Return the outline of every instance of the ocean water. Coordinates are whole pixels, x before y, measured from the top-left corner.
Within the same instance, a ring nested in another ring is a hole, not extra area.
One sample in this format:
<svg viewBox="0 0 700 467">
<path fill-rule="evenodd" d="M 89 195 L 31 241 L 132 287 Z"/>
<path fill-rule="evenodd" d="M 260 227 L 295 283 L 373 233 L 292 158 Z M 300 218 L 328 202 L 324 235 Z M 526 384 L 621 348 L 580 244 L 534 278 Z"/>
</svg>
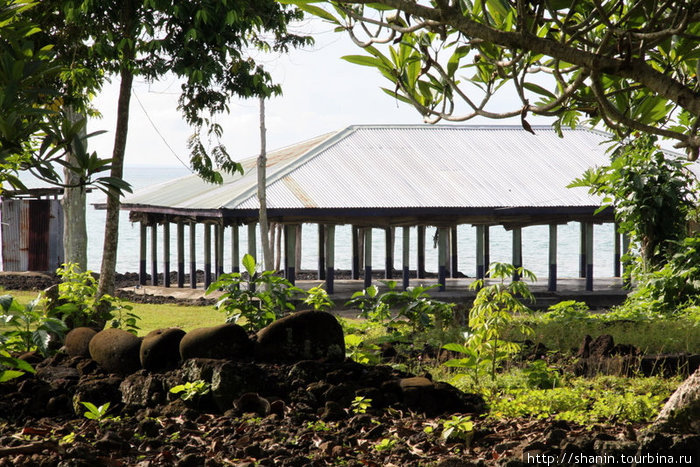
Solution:
<svg viewBox="0 0 700 467">
<path fill-rule="evenodd" d="M 523 266 L 532 271 L 540 278 L 546 277 L 548 269 L 548 226 L 525 227 L 522 232 L 523 256 Z M 563 277 L 578 277 L 580 228 L 578 223 L 570 223 L 558 227 L 558 276 Z M 120 218 L 119 244 L 117 270 L 121 272 L 138 272 L 139 239 L 140 225 L 129 223 L 128 212 L 123 211 Z M 594 225 L 594 272 L 596 276 L 612 276 L 614 257 L 614 237 L 612 224 Z M 124 176 L 136 190 L 149 185 L 178 178 L 190 174 L 185 167 L 126 167 Z M 103 240 L 105 212 L 89 206 L 88 211 L 88 268 L 99 272 Z M 475 243 L 476 229 L 469 225 L 460 225 L 458 231 L 459 270 L 469 276 L 474 276 L 476 267 Z M 490 261 L 512 262 L 512 233 L 496 225 L 490 229 Z M 314 270 L 317 266 L 318 233 L 316 224 L 304 224 L 302 234 L 302 269 Z M 336 243 L 335 260 L 337 269 L 351 269 L 351 225 L 336 226 Z M 373 251 L 372 264 L 377 268 L 384 268 L 384 232 L 376 229 L 373 233 Z M 427 227 L 426 232 L 426 270 L 437 272 L 438 253 L 431 240 L 436 228 Z M 224 246 L 224 266 L 226 271 L 231 271 L 230 230 L 226 228 Z M 197 231 L 197 259 L 201 269 L 203 254 L 203 228 L 200 224 Z M 395 254 L 395 268 L 400 269 L 402 253 L 401 229 L 397 229 L 397 236 Z M 412 269 L 416 267 L 416 229 L 412 227 L 410 265 Z M 247 247 L 247 228 L 240 228 L 240 250 L 242 255 Z M 175 253 L 175 229 L 171 227 L 171 269 L 176 262 Z M 104 195 L 98 190 L 89 195 L 88 203 L 104 202 Z M 189 263 L 189 248 L 185 249 L 185 264 Z M 159 228 L 159 249 L 162 244 L 162 230 Z M 189 237 L 189 229 L 186 229 L 186 243 Z M 258 251 L 258 258 L 262 258 L 262 252 Z M 158 251 L 159 257 L 162 258 L 162 251 Z M 261 249 L 259 240 L 256 245 Z"/>
<path fill-rule="evenodd" d="M 548 226 L 533 226 L 522 229 L 523 266 L 532 271 L 540 278 L 546 277 L 548 272 Z M 88 233 L 88 268 L 96 272 L 100 270 L 104 233 L 105 211 L 96 209 L 92 204 L 104 202 L 106 196 L 96 189 L 88 195 L 87 227 Z M 578 277 L 579 243 L 580 227 L 577 222 L 559 226 L 558 233 L 558 277 Z M 138 272 L 140 225 L 130 223 L 127 211 L 121 211 L 117 268 L 118 272 Z M 612 276 L 614 257 L 614 237 L 612 224 L 594 225 L 594 274 L 599 277 Z M 188 175 L 189 171 L 184 167 L 126 167 L 125 178 L 135 190 Z M 461 224 L 458 228 L 458 270 L 473 278 L 476 268 L 475 240 L 476 227 Z M 490 261 L 512 262 L 512 234 L 501 227 L 495 226 L 490 228 Z M 302 228 L 302 269 L 313 270 L 317 268 L 318 232 L 316 224 L 304 224 Z M 337 269 L 351 269 L 351 225 L 336 226 L 335 259 Z M 426 232 L 426 270 L 437 273 L 438 251 L 431 240 L 435 234 L 435 228 L 427 227 Z M 376 269 L 384 269 L 384 230 L 374 230 L 373 235 L 373 250 L 372 263 Z M 231 271 L 231 229 L 226 229 L 224 245 L 224 271 Z M 394 257 L 396 270 L 401 268 L 402 249 L 402 230 L 397 228 Z M 197 239 L 196 258 L 201 269 L 203 254 L 203 226 L 199 225 L 197 229 Z M 416 228 L 411 228 L 411 243 L 410 268 L 416 269 Z M 171 269 L 175 268 L 176 229 L 171 228 Z M 247 248 L 247 228 L 239 228 L 241 256 Z M 185 248 L 185 264 L 190 264 L 189 248 Z M 29 187 L 41 185 L 22 177 Z M 162 229 L 159 229 L 159 248 L 162 248 Z M 262 257 L 261 246 L 258 240 L 258 258 Z M 185 241 L 189 243 L 189 228 L 187 228 Z M 162 265 L 162 250 L 158 252 Z M 150 250 L 148 254 L 150 268 Z"/>
</svg>

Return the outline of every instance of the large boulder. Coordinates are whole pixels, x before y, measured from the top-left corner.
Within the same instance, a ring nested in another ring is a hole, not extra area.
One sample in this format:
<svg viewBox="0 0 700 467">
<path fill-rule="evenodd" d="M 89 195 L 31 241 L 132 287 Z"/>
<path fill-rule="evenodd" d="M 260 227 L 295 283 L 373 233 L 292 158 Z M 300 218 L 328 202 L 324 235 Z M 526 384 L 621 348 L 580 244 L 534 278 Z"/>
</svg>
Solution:
<svg viewBox="0 0 700 467">
<path fill-rule="evenodd" d="M 180 359 L 179 347 L 182 339 L 186 335 L 185 331 L 179 328 L 167 328 L 152 331 L 145 336 L 140 347 L 140 361 L 143 368 L 149 371 L 157 371 L 173 369 L 178 366 Z"/>
<path fill-rule="evenodd" d="M 79 327 L 73 329 L 66 334 L 64 345 L 66 353 L 71 356 L 90 357 L 89 344 L 92 339 L 97 333 L 94 329 L 86 327 Z"/>
<path fill-rule="evenodd" d="M 218 326 L 195 329 L 187 333 L 180 342 L 179 348 L 182 361 L 191 358 L 205 358 L 234 360 L 239 359 L 245 359 L 251 355 L 253 345 L 244 329 L 241 326 L 231 323 Z"/>
<path fill-rule="evenodd" d="M 330 313 L 319 311 L 308 310 L 294 313 L 272 323 L 258 332 L 255 350 L 255 359 L 261 361 L 292 362 L 307 360 L 344 361 L 345 357 L 345 346 L 343 330 L 336 318 Z"/>
<path fill-rule="evenodd" d="M 685 433 L 693 433 L 700 434 L 700 369 L 697 369 L 694 373 L 683 382 L 671 396 L 659 414 L 655 425 L 663 425 L 669 428 Z"/>
<path fill-rule="evenodd" d="M 95 361 L 107 372 L 125 375 L 133 373 L 141 368 L 139 355 L 141 343 L 141 339 L 134 335 L 126 331 L 114 328 L 110 328 L 99 332 L 92 338 L 89 344 L 89 351 L 91 358 Z"/>
</svg>

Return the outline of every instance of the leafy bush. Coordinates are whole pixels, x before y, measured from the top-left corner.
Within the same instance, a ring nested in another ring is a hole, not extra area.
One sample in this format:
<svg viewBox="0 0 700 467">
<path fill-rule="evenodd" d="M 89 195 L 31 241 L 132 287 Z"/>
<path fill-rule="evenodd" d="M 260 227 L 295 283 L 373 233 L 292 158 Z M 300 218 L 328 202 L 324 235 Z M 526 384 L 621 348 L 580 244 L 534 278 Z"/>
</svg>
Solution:
<svg viewBox="0 0 700 467">
<path fill-rule="evenodd" d="M 304 300 L 304 304 L 311 305 L 314 310 L 318 311 L 327 310 L 333 307 L 334 303 L 330 299 L 326 290 L 319 285 L 311 288 L 306 292 L 307 296 Z"/>
<path fill-rule="evenodd" d="M 97 289 L 97 282 L 90 270 L 81 272 L 77 263 L 66 263 L 55 272 L 63 280 L 58 285 L 58 296 L 53 298 L 45 296 L 44 305 L 47 315 L 58 318 L 65 322 L 69 329 L 84 326 L 101 329 L 112 316 L 113 312 L 119 309 L 114 306 L 117 299 L 108 295 L 103 295 L 99 301 L 96 297 Z"/>
<path fill-rule="evenodd" d="M 682 314 L 685 308 L 700 305 L 700 236 L 695 235 L 678 242 L 677 251 L 664 266 L 659 269 L 640 275 L 635 290 L 631 292 L 624 304 L 614 310 L 619 314 L 646 315 L 650 317 Z"/>
<path fill-rule="evenodd" d="M 378 288 L 373 285 L 364 290 L 354 293 L 346 305 L 360 310 L 360 316 L 372 322 L 396 325 L 407 323 L 413 333 L 421 332 L 435 327 L 443 328 L 452 321 L 454 304 L 442 302 L 434 299 L 428 294 L 429 290 L 438 287 L 438 285 L 409 287 L 403 291 L 396 290 L 397 281 L 385 281 L 389 290 L 380 294 Z M 392 311 L 396 313 L 392 318 Z"/>
<path fill-rule="evenodd" d="M 590 193 L 604 196 L 601 210 L 608 206 L 613 207 L 620 231 L 627 234 L 640 247 L 645 269 L 654 269 L 664 265 L 678 250 L 678 243 L 686 236 L 688 216 L 697 205 L 697 180 L 687 168 L 688 162 L 678 158 L 667 157 L 656 143 L 656 137 L 648 135 L 634 137 L 628 144 L 621 144 L 615 148 L 610 165 L 588 170 L 569 186 L 585 186 L 590 188 Z"/>
<path fill-rule="evenodd" d="M 556 369 L 549 367 L 545 361 L 540 359 L 528 365 L 523 371 L 527 379 L 528 386 L 532 388 L 543 389 L 552 389 L 560 384 L 560 379 L 558 371 Z"/>
<path fill-rule="evenodd" d="M 242 263 L 247 273 L 247 279 L 240 273 L 223 274 L 206 290 L 207 295 L 217 290 L 224 290 L 223 294 L 216 305 L 217 309 L 223 310 L 227 317 L 227 322 L 239 323 L 248 330 L 256 330 L 261 329 L 282 316 L 287 312 L 295 311 L 295 307 L 292 301 L 293 297 L 304 294 L 303 290 L 292 285 L 288 280 L 276 275 L 274 271 L 264 271 L 258 274 L 255 259 L 247 253 L 243 258 Z"/>
<path fill-rule="evenodd" d="M 56 318 L 46 317 L 39 306 L 41 300 L 40 296 L 23 306 L 18 303 L 11 295 L 0 296 L 0 303 L 3 313 L 0 317 L 0 323 L 15 329 L 0 334 L 0 343 L 6 351 L 27 352 L 36 349 L 42 356 L 48 356 L 50 352 L 50 344 L 52 340 L 60 340 L 67 329 L 66 325 L 60 320 Z"/>
<path fill-rule="evenodd" d="M 593 319 L 590 314 L 588 305 L 586 303 L 573 300 L 566 300 L 550 306 L 547 312 L 543 315 L 543 319 L 547 321 L 565 321 L 569 322 L 574 321 L 588 321 Z"/>
</svg>

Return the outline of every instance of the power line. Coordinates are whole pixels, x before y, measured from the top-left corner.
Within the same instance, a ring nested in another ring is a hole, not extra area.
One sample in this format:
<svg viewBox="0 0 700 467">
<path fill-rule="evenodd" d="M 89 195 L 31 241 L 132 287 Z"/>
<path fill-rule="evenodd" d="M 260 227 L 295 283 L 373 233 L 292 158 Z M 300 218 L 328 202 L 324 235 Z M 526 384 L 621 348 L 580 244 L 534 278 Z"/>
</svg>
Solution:
<svg viewBox="0 0 700 467">
<path fill-rule="evenodd" d="M 146 110 L 146 109 L 135 91 L 132 90 L 132 93 L 136 99 L 141 109 L 155 131 L 169 150 L 180 163 L 192 173 L 194 174 L 194 172 L 189 165 L 182 161 L 182 160 L 169 144 L 160 131 Z"/>
</svg>

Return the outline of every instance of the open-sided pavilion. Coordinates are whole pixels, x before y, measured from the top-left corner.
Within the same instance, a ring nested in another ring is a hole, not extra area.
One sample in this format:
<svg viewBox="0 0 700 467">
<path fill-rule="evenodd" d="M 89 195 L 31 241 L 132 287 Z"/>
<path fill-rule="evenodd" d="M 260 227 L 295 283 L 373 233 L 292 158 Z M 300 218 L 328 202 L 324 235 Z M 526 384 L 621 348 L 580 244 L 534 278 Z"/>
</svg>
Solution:
<svg viewBox="0 0 700 467">
<path fill-rule="evenodd" d="M 269 220 L 284 226 L 284 275 L 294 283 L 298 237 L 301 223 L 319 224 L 319 279 L 325 280 L 327 290 L 332 294 L 335 274 L 335 226 L 352 224 L 352 277 L 370 283 L 372 275 L 372 234 L 377 229 L 386 235 L 385 275 L 390 278 L 394 269 L 394 247 L 396 228 L 401 228 L 403 285 L 408 286 L 409 275 L 425 275 L 425 226 L 436 226 L 438 234 L 438 282 L 444 290 L 447 275 L 457 276 L 457 225 L 466 224 L 477 226 L 475 277 L 484 278 L 489 261 L 489 227 L 500 225 L 513 232 L 513 265 L 522 266 L 522 228 L 531 225 L 549 225 L 549 290 L 557 289 L 557 226 L 574 221 L 581 223 L 580 276 L 586 278 L 586 290 L 593 290 L 593 224 L 615 222 L 610 209 L 596 213 L 602 202 L 583 188 L 566 188 L 588 168 L 610 162 L 602 144 L 610 136 L 592 129 L 562 129 L 562 138 L 549 126 L 533 127 L 534 134 L 514 126 L 396 125 L 355 125 L 268 153 L 266 194 Z M 248 227 L 248 252 L 255 256 L 258 213 L 256 157 L 242 162 L 246 174 L 226 175 L 222 185 L 209 184 L 194 175 L 147 188 L 125 198 L 121 208 L 130 211 L 131 222 L 140 222 L 140 271 L 142 283 L 146 282 L 149 228 L 151 251 L 151 281 L 158 285 L 158 228 L 162 229 L 164 286 L 170 286 L 170 227 L 175 225 L 177 287 L 185 287 L 185 230 L 189 228 L 189 287 L 197 288 L 195 226 L 204 223 L 203 269 L 205 286 L 224 271 L 224 231 L 230 228 L 232 269 L 237 272 L 240 261 L 239 228 Z M 614 276 L 620 276 L 620 254 L 626 240 L 615 231 Z M 409 271 L 410 242 L 416 242 L 417 259 L 415 271 Z"/>
</svg>

